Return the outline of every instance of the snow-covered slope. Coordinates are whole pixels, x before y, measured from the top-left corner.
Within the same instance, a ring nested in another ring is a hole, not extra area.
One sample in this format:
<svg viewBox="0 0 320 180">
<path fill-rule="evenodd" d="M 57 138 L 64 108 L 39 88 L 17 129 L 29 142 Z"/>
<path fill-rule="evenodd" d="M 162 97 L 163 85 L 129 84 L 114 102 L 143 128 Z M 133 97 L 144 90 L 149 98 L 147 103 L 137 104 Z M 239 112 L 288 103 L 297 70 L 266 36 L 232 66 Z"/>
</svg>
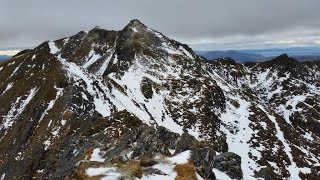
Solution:
<svg viewBox="0 0 320 180">
<path fill-rule="evenodd" d="M 247 66 L 235 63 L 232 59 L 221 59 L 212 63 L 209 70 L 219 86 L 222 88 L 226 97 L 226 112 L 221 115 L 221 119 L 224 125 L 222 129 L 226 133 L 229 150 L 236 153 L 241 156 L 242 160 L 241 165 L 243 171 L 244 179 L 255 179 L 257 175 L 264 173 L 265 178 L 278 179 L 286 178 L 295 179 L 302 179 L 308 177 L 303 174 L 315 174 L 314 178 L 318 176 L 320 158 L 318 149 L 319 145 L 319 109 L 320 105 L 319 98 L 319 76 L 317 75 L 316 64 L 311 67 L 306 64 L 301 63 L 284 55 L 282 55 L 271 61 L 263 63 L 257 63 L 253 66 Z"/>
<path fill-rule="evenodd" d="M 80 32 L 73 36 L 54 41 L 45 42 L 34 49 L 23 53 L 0 65 L 0 113 L 2 117 L 0 124 L 0 174 L 3 179 L 18 178 L 25 175 L 29 177 L 54 179 L 69 178 L 90 178 L 113 179 L 117 178 L 170 179 L 177 177 L 201 179 L 223 179 L 227 177 L 233 179 L 294 179 L 317 178 L 320 165 L 319 152 L 319 69 L 317 63 L 302 64 L 284 56 L 269 62 L 246 66 L 236 63 L 230 59 L 223 59 L 210 63 L 198 56 L 187 46 L 173 40 L 154 30 L 147 27 L 137 20 L 132 20 L 122 31 L 109 31 L 97 27 L 87 32 Z"/>
</svg>

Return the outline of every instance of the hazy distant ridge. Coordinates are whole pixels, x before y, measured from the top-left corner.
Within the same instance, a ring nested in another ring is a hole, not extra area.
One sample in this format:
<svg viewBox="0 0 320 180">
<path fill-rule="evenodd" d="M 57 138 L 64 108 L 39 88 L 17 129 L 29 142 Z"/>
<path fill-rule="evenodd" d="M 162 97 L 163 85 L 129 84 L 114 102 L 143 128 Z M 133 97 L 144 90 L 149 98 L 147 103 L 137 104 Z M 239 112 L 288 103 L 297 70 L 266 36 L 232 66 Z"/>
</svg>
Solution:
<svg viewBox="0 0 320 180">
<path fill-rule="evenodd" d="M 209 60 L 226 57 L 229 57 L 236 60 L 238 62 L 257 61 L 261 61 L 270 60 L 277 56 L 278 56 L 285 53 L 294 58 L 300 61 L 309 61 L 320 60 L 320 48 L 316 47 L 297 47 L 293 48 L 282 48 L 284 49 L 277 48 L 269 49 L 247 50 L 238 50 L 216 51 L 195 51 L 197 54 L 205 57 Z"/>
</svg>

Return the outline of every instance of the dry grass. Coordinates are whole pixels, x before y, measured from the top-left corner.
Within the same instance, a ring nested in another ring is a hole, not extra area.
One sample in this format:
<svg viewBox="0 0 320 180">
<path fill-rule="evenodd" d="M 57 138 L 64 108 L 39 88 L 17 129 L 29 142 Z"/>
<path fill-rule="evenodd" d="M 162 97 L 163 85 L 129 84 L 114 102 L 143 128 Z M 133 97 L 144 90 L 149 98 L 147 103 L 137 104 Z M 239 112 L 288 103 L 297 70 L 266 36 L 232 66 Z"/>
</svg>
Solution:
<svg viewBox="0 0 320 180">
<path fill-rule="evenodd" d="M 73 115 L 73 112 L 71 110 L 68 110 L 64 111 L 64 112 L 62 116 L 63 119 L 66 120 L 70 120 Z"/>
<path fill-rule="evenodd" d="M 175 180 L 197 180 L 196 174 L 196 170 L 194 166 L 191 162 L 190 162 L 183 164 L 179 164 L 175 166 L 174 170 L 177 172 L 177 177 L 176 175 Z"/>
<path fill-rule="evenodd" d="M 108 167 L 116 167 L 118 172 L 120 172 L 122 175 L 122 179 L 132 179 L 141 178 L 143 175 L 143 169 L 139 164 L 139 163 L 135 161 L 131 161 L 126 163 L 111 164 L 113 165 L 109 166 L 106 164 L 96 162 L 84 161 L 83 162 L 79 164 L 74 172 L 73 177 L 73 179 L 77 179 L 84 180 L 88 179 L 91 180 L 96 180 L 100 179 L 106 175 L 99 175 L 90 177 L 86 174 L 86 170 L 89 168 Z"/>
<path fill-rule="evenodd" d="M 90 177 L 87 175 L 86 175 L 85 171 L 76 171 L 73 177 L 74 179 L 81 180 L 99 180 L 103 178 L 103 175 L 94 176 Z"/>
<path fill-rule="evenodd" d="M 141 178 L 143 174 L 143 169 L 139 163 L 134 161 L 132 161 L 125 164 L 122 164 L 118 165 L 118 169 L 125 174 L 127 174 L 131 177 L 129 178 Z"/>
<path fill-rule="evenodd" d="M 145 158 L 147 157 L 141 159 L 139 164 L 141 165 L 139 166 L 145 167 L 149 167 L 154 165 L 158 163 L 153 159 L 151 158 Z"/>
<path fill-rule="evenodd" d="M 86 160 L 83 160 L 76 168 L 72 176 L 74 177 L 71 179 L 84 180 L 97 180 L 101 179 L 104 175 L 99 175 L 90 177 L 86 174 L 86 170 L 89 168 L 94 168 L 103 167 L 102 163 L 95 162 L 91 162 Z"/>
</svg>

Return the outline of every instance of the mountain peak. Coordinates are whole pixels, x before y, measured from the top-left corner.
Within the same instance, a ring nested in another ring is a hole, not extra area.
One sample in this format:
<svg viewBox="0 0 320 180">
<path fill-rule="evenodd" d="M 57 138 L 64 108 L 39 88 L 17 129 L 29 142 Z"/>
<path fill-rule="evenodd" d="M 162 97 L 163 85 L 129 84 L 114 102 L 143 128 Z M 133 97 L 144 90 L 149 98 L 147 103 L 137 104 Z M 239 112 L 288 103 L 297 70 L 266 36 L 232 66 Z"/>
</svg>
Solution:
<svg viewBox="0 0 320 180">
<path fill-rule="evenodd" d="M 131 24 L 135 25 L 140 24 L 144 25 L 141 21 L 137 19 L 134 19 L 130 21 L 129 24 Z"/>
<path fill-rule="evenodd" d="M 288 54 L 285 53 L 280 55 L 277 57 L 288 58 L 289 58 Z"/>
<path fill-rule="evenodd" d="M 101 27 L 100 26 L 96 26 L 92 29 L 101 29 Z"/>
<path fill-rule="evenodd" d="M 139 30 L 143 30 L 147 29 L 147 26 L 142 23 L 142 22 L 137 19 L 134 19 L 132 20 L 128 23 L 129 24 L 125 26 L 123 30 L 127 30 L 130 29 L 135 32 L 138 32 Z"/>
<path fill-rule="evenodd" d="M 291 67 L 295 66 L 299 64 L 299 62 L 293 58 L 288 56 L 288 54 L 283 54 L 279 56 L 278 56 L 273 59 L 269 61 L 264 62 L 261 64 L 263 64 L 267 67 L 271 67 L 278 66 Z"/>
<path fill-rule="evenodd" d="M 288 54 L 283 54 L 279 56 L 274 59 L 274 61 L 278 64 L 286 65 L 291 64 L 298 64 L 299 62 L 293 58 L 289 57 Z"/>
<path fill-rule="evenodd" d="M 288 56 L 287 54 L 283 54 L 269 61 L 263 62 L 259 65 L 263 68 L 266 69 L 276 69 L 278 72 L 278 76 L 281 77 L 285 77 L 287 72 L 291 73 L 292 76 L 296 77 L 300 77 L 302 72 L 302 71 L 306 71 L 304 67 L 300 62 L 293 58 Z"/>
</svg>

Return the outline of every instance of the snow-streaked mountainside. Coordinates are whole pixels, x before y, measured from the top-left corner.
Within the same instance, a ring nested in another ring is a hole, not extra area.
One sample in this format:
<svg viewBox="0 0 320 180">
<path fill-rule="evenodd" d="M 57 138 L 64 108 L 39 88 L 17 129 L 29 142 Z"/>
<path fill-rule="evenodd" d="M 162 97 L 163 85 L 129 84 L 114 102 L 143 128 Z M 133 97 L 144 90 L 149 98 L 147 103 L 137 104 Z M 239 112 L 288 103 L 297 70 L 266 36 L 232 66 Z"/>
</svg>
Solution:
<svg viewBox="0 0 320 180">
<path fill-rule="evenodd" d="M 280 56 L 270 61 L 259 63 L 239 64 L 227 58 L 209 62 L 195 54 L 188 46 L 173 40 L 154 30 L 147 27 L 138 20 L 133 20 L 120 31 L 109 31 L 97 27 L 87 32 L 81 32 L 71 37 L 45 42 L 34 49 L 21 53 L 0 65 L 0 176 L 1 180 L 12 179 L 247 179 L 320 179 L 320 62 L 299 62 L 285 55 Z"/>
</svg>

